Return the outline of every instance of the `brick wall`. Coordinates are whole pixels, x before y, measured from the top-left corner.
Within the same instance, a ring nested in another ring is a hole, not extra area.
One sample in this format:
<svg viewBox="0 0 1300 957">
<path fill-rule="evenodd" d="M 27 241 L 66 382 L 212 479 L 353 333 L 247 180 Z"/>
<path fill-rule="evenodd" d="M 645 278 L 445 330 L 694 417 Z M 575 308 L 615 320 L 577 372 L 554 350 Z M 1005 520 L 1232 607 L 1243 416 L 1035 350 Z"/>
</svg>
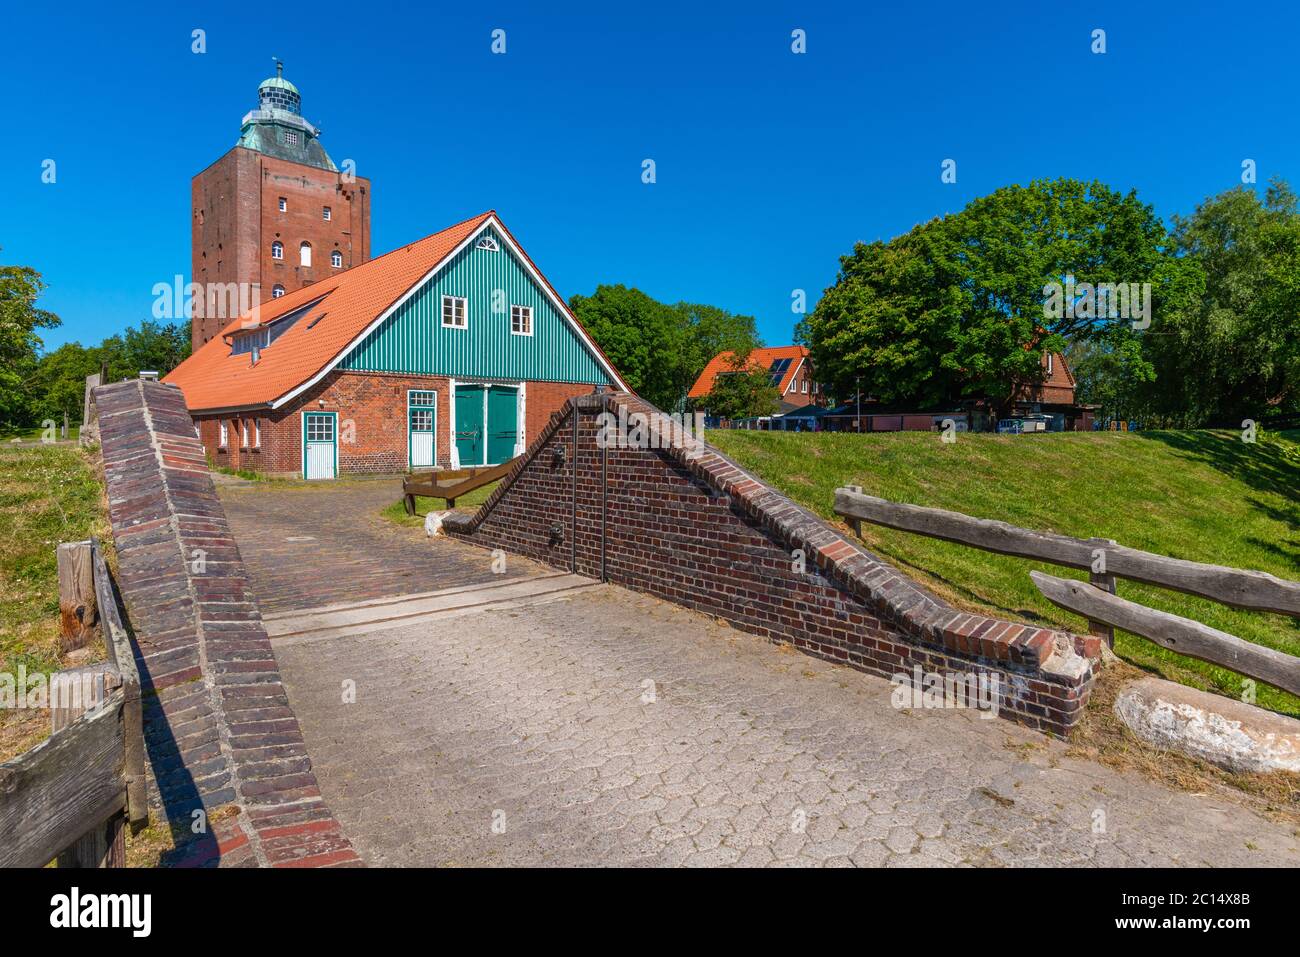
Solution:
<svg viewBox="0 0 1300 957">
<path fill-rule="evenodd" d="M 1065 735 L 1082 714 L 1100 652 L 1098 640 L 959 612 L 712 449 L 681 440 L 662 450 L 597 448 L 598 413 L 619 409 L 654 413 L 652 408 L 625 393 L 576 398 L 556 414 L 521 462 L 474 516 L 450 515 L 443 527 L 451 535 L 652 594 L 727 620 L 742 630 L 791 644 L 807 653 L 891 679 L 918 666 L 926 673 L 997 676 L 1000 715 L 1040 729 Z"/>
<path fill-rule="evenodd" d="M 185 865 L 321 866 L 359 863 L 359 859 L 323 801 L 259 611 L 180 391 L 171 385 L 132 381 L 97 388 L 95 394 L 110 518 L 118 566 L 118 583 L 132 628 L 141 677 L 151 802 L 190 839 L 172 855 L 171 863 Z M 196 836 L 192 831 L 195 810 L 210 812 L 233 806 L 238 813 Z"/>
<path fill-rule="evenodd" d="M 234 469 L 247 469 L 273 475 L 290 476 L 301 475 L 301 414 L 304 410 L 338 412 L 340 433 L 339 474 L 391 474 L 407 471 L 407 390 L 435 390 L 437 394 L 436 457 L 440 465 L 450 464 L 451 379 L 444 377 L 364 372 L 333 372 L 294 401 L 277 410 L 195 417 L 203 444 L 213 465 Z M 582 383 L 527 382 L 525 398 L 525 436 L 530 440 L 544 429 L 553 414 L 574 396 L 590 394 L 594 386 Z M 260 447 L 243 446 L 242 418 L 256 419 L 260 424 Z M 224 448 L 219 445 L 219 421 L 227 422 L 228 443 Z"/>
<path fill-rule="evenodd" d="M 345 183 L 340 173 L 286 161 L 237 146 L 192 179 L 192 281 L 204 288 L 211 283 L 259 283 L 261 299 L 269 300 L 277 283 L 290 292 L 370 259 L 370 182 L 362 176 Z M 219 333 L 235 316 L 205 316 L 200 308 L 192 320 L 192 342 L 195 349 Z M 312 244 L 312 266 L 300 266 L 300 246 L 303 240 Z M 284 259 L 273 259 L 271 245 L 278 240 L 284 245 Z M 331 266 L 331 252 L 338 249 L 344 259 L 341 268 Z M 279 197 L 286 198 L 287 210 L 280 212 Z M 325 221 L 322 208 L 330 206 L 331 218 Z"/>
</svg>

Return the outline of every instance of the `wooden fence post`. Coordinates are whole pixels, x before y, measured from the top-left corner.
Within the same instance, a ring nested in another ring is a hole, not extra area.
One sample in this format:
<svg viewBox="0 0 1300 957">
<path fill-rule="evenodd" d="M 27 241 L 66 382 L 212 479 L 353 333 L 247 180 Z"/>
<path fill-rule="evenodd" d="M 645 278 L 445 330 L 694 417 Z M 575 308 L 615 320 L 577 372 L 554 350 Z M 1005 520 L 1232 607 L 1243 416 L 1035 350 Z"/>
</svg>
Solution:
<svg viewBox="0 0 1300 957">
<path fill-rule="evenodd" d="M 61 630 L 60 651 L 65 652 L 83 647 L 92 636 L 97 618 L 91 542 L 87 541 L 63 543 L 57 547 L 57 573 L 59 589 L 60 619 Z"/>
<path fill-rule="evenodd" d="M 120 676 L 103 663 L 62 670 L 52 676 L 49 689 L 52 732 L 56 734 L 67 727 L 88 710 L 102 707 L 107 698 L 121 683 Z M 89 830 L 57 856 L 58 868 L 104 868 L 125 866 L 125 812 L 118 812 Z"/>
<path fill-rule="evenodd" d="M 1108 572 L 1098 572 L 1090 569 L 1089 574 L 1090 583 L 1096 587 L 1114 596 L 1117 592 L 1115 575 Z M 1089 635 L 1103 638 L 1112 650 L 1114 646 L 1114 629 L 1106 623 L 1088 619 Z M 1115 547 L 1118 543 L 1112 539 L 1096 540 L 1104 546 Z M 1105 552 L 1103 547 L 1103 558 Z"/>
</svg>

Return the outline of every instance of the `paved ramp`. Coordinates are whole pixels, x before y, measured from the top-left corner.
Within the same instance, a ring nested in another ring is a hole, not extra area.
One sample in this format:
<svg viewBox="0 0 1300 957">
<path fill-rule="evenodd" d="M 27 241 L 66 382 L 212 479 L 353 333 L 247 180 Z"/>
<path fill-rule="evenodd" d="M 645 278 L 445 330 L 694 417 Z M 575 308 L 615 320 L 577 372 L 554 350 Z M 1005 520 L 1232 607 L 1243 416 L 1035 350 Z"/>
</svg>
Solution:
<svg viewBox="0 0 1300 957">
<path fill-rule="evenodd" d="M 610 585 L 580 586 L 507 603 L 469 603 L 473 592 L 445 593 L 435 601 L 460 606 L 456 616 L 388 623 L 392 628 L 273 641 L 323 792 L 367 862 L 377 865 L 813 865 L 904 866 L 973 865 L 1298 865 L 1300 858 L 1294 826 L 1265 820 L 1228 795 L 1174 793 L 1143 778 L 1067 757 L 1064 745 L 1004 721 L 982 720 L 969 712 L 912 712 L 892 708 L 889 682 L 786 650 L 679 607 Z M 354 681 L 356 701 L 344 704 L 339 689 Z"/>
<path fill-rule="evenodd" d="M 484 585 L 470 585 L 423 593 L 405 595 L 356 603 L 343 603 L 310 610 L 281 612 L 265 618 L 266 630 L 280 648 L 291 642 L 310 641 L 361 634 L 418 624 L 436 627 L 452 618 L 485 610 L 517 607 L 555 599 L 594 587 L 599 583 L 581 576 L 559 573 L 522 578 L 508 579 Z"/>
<path fill-rule="evenodd" d="M 269 618 L 287 612 L 483 584 L 550 573 L 555 570 L 512 555 L 503 571 L 494 568 L 491 552 L 446 538 L 428 539 L 421 529 L 396 525 L 381 516 L 381 510 L 400 499 L 400 479 L 377 480 L 343 480 L 335 483 L 259 482 L 220 486 L 221 499 L 249 574 L 250 584 L 263 614 Z"/>
</svg>

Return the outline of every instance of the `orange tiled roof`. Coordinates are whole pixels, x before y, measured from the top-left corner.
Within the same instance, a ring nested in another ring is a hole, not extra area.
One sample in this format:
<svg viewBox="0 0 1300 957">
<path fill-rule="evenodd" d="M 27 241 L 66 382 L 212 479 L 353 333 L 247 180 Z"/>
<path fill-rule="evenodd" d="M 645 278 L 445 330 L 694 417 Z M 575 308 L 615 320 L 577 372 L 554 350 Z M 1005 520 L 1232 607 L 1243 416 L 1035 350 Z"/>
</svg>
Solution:
<svg viewBox="0 0 1300 957">
<path fill-rule="evenodd" d="M 747 366 L 751 369 L 761 369 L 766 371 L 775 359 L 788 358 L 795 360 L 790 363 L 777 389 L 783 397 L 786 393 L 789 385 L 801 364 L 800 360 L 805 359 L 809 354 L 807 347 L 795 345 L 789 346 L 756 348 L 749 354 Z M 731 351 L 724 351 L 713 358 L 706 366 L 688 393 L 689 398 L 702 398 L 709 393 L 718 374 L 731 370 L 730 363 L 735 353 Z"/>
<path fill-rule="evenodd" d="M 191 411 L 237 408 L 270 404 L 303 384 L 322 370 L 377 318 L 495 214 L 491 210 L 340 273 L 262 304 L 255 312 L 237 318 L 163 379 L 181 388 Z M 312 309 L 277 340 L 274 347 L 263 350 L 255 367 L 247 353 L 232 356 L 223 335 L 268 323 L 314 302 Z M 312 319 L 321 319 L 311 329 Z"/>
</svg>

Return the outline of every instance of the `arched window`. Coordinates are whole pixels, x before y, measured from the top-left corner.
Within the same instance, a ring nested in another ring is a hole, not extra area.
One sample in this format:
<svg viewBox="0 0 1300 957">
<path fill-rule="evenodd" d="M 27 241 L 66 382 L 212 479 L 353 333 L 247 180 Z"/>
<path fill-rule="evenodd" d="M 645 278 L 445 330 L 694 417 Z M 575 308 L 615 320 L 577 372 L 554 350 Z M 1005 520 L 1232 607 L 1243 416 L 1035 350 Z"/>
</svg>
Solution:
<svg viewBox="0 0 1300 957">
<path fill-rule="evenodd" d="M 343 265 L 343 258 L 341 252 L 337 250 L 331 251 L 331 265 L 335 268 L 341 268 Z"/>
<path fill-rule="evenodd" d="M 309 242 L 303 241 L 300 247 L 300 265 L 304 267 L 310 267 L 312 264 L 312 248 Z"/>
<path fill-rule="evenodd" d="M 278 241 L 274 241 L 271 246 L 272 258 L 276 260 L 283 260 L 283 244 Z"/>
<path fill-rule="evenodd" d="M 284 286 L 280 284 L 277 284 L 273 286 L 272 294 L 273 298 L 279 298 L 285 294 L 285 290 Z"/>
</svg>

